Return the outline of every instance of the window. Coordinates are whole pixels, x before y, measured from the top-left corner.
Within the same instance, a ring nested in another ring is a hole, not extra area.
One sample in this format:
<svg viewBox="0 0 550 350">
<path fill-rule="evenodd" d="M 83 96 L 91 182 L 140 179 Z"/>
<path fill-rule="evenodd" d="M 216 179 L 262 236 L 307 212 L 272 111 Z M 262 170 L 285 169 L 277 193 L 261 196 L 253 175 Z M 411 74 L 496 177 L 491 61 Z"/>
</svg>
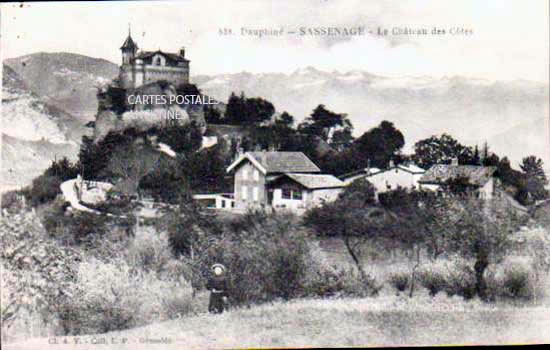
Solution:
<svg viewBox="0 0 550 350">
<path fill-rule="evenodd" d="M 259 181 L 259 172 L 256 168 L 254 171 L 254 179 L 255 181 Z"/>
<path fill-rule="evenodd" d="M 247 198 L 247 186 L 242 186 L 242 198 L 246 200 Z"/>
<path fill-rule="evenodd" d="M 242 174 L 242 178 L 243 180 L 247 180 L 248 178 L 248 169 L 244 168 L 246 169 L 243 169 Z"/>
<path fill-rule="evenodd" d="M 291 199 L 292 194 L 292 190 L 291 189 L 283 188 L 282 191 L 282 199 Z"/>
<path fill-rule="evenodd" d="M 259 197 L 259 192 L 258 187 L 254 187 L 253 190 L 253 199 L 254 201 L 258 201 Z"/>
<path fill-rule="evenodd" d="M 303 199 L 303 195 L 301 190 L 291 189 L 283 188 L 282 191 L 282 199 L 302 200 Z"/>
<path fill-rule="evenodd" d="M 221 207 L 224 208 L 226 207 L 226 202 L 227 201 L 223 200 L 221 202 Z"/>
</svg>

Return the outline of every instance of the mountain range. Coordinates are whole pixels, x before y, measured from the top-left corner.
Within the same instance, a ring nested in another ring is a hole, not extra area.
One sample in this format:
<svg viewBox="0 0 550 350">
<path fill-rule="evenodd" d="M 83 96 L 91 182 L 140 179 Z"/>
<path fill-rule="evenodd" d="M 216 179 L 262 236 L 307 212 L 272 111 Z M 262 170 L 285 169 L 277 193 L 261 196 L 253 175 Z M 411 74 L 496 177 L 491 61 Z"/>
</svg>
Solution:
<svg viewBox="0 0 550 350">
<path fill-rule="evenodd" d="M 510 81 L 492 81 L 455 76 L 442 78 L 422 77 L 383 77 L 362 71 L 328 72 L 307 67 L 288 74 L 278 73 L 246 73 L 191 76 L 191 82 L 197 85 L 202 92 L 220 101 L 226 101 L 230 94 L 243 92 L 249 97 L 262 97 L 272 102 L 278 112 L 287 111 L 299 122 L 306 118 L 317 105 L 322 104 L 332 111 L 347 114 L 355 128 L 354 135 L 358 136 L 385 120 L 391 121 L 405 136 L 405 153 L 413 152 L 415 141 L 437 134 L 448 133 L 464 144 L 481 146 L 486 141 L 493 152 L 510 158 L 515 168 L 522 157 L 533 154 L 543 159 L 546 166 L 550 167 L 549 91 L 547 84 L 522 80 Z M 17 183 L 27 183 L 31 175 L 43 170 L 56 155 L 66 154 L 75 159 L 81 137 L 87 130 L 83 124 L 93 120 L 97 111 L 96 87 L 105 83 L 118 75 L 118 65 L 105 60 L 69 53 L 36 53 L 4 60 L 2 111 L 2 139 L 3 180 L 8 168 L 15 174 L 24 174 Z M 34 158 L 17 158 L 18 153 L 35 154 Z"/>
</svg>

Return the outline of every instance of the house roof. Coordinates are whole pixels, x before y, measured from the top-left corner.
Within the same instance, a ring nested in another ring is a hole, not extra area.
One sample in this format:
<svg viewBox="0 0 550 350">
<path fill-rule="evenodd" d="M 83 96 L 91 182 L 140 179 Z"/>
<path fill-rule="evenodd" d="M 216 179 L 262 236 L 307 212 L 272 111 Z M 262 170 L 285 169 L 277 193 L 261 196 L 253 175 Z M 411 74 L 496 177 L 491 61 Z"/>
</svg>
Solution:
<svg viewBox="0 0 550 350">
<path fill-rule="evenodd" d="M 372 168 L 366 168 L 354 171 L 340 176 L 341 179 L 345 180 L 361 175 L 371 176 L 392 170 L 397 168 L 412 174 L 423 174 L 427 171 L 413 164 L 404 165 L 406 164 L 400 164 L 386 169 Z"/>
<path fill-rule="evenodd" d="M 160 50 L 156 50 L 158 51 L 140 51 L 135 57 L 135 59 L 144 59 L 152 56 L 156 54 L 160 54 L 176 62 L 188 62 L 190 61 L 186 59 L 178 54 L 164 52 Z"/>
<path fill-rule="evenodd" d="M 332 188 L 337 188 L 346 186 L 343 182 L 332 175 L 324 174 L 305 174 L 285 173 L 284 175 L 305 187 L 309 189 Z"/>
<path fill-rule="evenodd" d="M 227 168 L 227 172 L 231 171 L 243 161 L 247 160 L 254 164 L 263 174 L 274 173 L 319 173 L 320 169 L 304 154 L 301 152 L 247 152 L 241 156 Z"/>
<path fill-rule="evenodd" d="M 483 186 L 493 175 L 497 168 L 493 166 L 488 167 L 473 165 L 461 165 L 441 164 L 437 164 L 433 166 L 420 178 L 419 183 L 430 184 L 442 184 L 451 179 L 462 177 L 468 178 L 472 185 Z"/>
</svg>

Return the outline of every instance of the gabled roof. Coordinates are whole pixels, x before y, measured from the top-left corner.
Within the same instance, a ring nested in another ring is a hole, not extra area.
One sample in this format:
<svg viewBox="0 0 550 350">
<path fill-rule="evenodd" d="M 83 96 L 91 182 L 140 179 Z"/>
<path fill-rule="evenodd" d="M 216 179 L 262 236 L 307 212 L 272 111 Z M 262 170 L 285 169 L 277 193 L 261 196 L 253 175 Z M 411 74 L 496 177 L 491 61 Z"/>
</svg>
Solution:
<svg viewBox="0 0 550 350">
<path fill-rule="evenodd" d="M 175 62 L 188 62 L 190 61 L 186 59 L 178 54 L 164 52 L 160 50 L 155 50 L 157 51 L 140 51 L 135 57 L 135 59 L 143 59 L 154 56 L 155 54 L 159 54 L 164 56 Z"/>
<path fill-rule="evenodd" d="M 306 156 L 301 152 L 247 152 L 241 156 L 227 168 L 227 172 L 231 171 L 242 162 L 246 160 L 250 161 L 253 164 L 265 175 L 271 173 L 319 173 L 320 169 Z"/>
<path fill-rule="evenodd" d="M 334 188 L 339 188 L 345 186 L 344 182 L 343 182 L 332 175 L 324 174 L 304 174 L 286 173 L 282 176 L 286 176 L 291 179 L 300 184 L 308 189 Z"/>
<path fill-rule="evenodd" d="M 449 180 L 464 177 L 469 179 L 470 184 L 480 186 L 485 185 L 493 175 L 497 168 L 493 166 L 488 167 L 484 166 L 470 165 L 437 164 L 433 166 L 420 178 L 419 183 L 430 184 L 444 184 Z"/>
</svg>

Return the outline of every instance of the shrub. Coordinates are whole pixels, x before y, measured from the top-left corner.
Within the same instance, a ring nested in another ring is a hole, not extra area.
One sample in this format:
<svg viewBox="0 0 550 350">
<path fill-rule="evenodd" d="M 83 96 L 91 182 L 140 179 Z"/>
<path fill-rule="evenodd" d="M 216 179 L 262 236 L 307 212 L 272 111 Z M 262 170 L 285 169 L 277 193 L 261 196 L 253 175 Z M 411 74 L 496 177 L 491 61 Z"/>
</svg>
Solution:
<svg viewBox="0 0 550 350">
<path fill-rule="evenodd" d="M 191 287 L 179 278 L 160 278 L 155 272 L 134 268 L 123 259 L 115 259 L 107 263 L 93 258 L 81 264 L 78 274 L 77 282 L 71 291 L 71 297 L 60 311 L 60 315 L 65 333 L 70 335 L 101 333 L 134 327 L 178 317 L 193 311 L 195 307 L 191 297 Z"/>
<path fill-rule="evenodd" d="M 24 190 L 24 194 L 34 207 L 35 206 L 48 202 L 56 198 L 57 195 L 62 193 L 61 192 L 60 186 L 63 181 L 59 176 L 41 175 L 33 180 L 31 187 Z"/>
<path fill-rule="evenodd" d="M 418 274 L 418 278 L 421 285 L 428 289 L 430 295 L 434 296 L 439 292 L 444 290 L 446 286 L 446 282 L 445 277 L 441 270 L 433 267 L 435 266 L 430 266 L 429 268 L 420 270 Z"/>
<path fill-rule="evenodd" d="M 312 297 L 364 297 L 377 295 L 382 286 L 378 283 L 374 277 L 368 275 L 366 280 L 363 280 L 361 276 L 357 270 L 352 268 L 347 269 L 334 266 L 323 266 L 321 265 L 309 271 L 303 282 L 303 296 Z"/>
<path fill-rule="evenodd" d="M 391 272 L 388 278 L 388 281 L 392 287 L 394 287 L 397 291 L 402 292 L 406 290 L 410 285 L 410 273 L 409 273 L 405 271 L 401 271 L 397 272 Z"/>
<path fill-rule="evenodd" d="M 473 269 L 469 266 L 463 261 L 458 261 L 449 268 L 446 275 L 446 282 L 445 289 L 446 293 L 450 296 L 456 295 L 461 296 L 465 299 L 471 299 L 476 293 L 476 283 Z"/>
<path fill-rule="evenodd" d="M 20 191 L 7 191 L 3 193 L 2 192 L 0 201 L 1 205 L 1 209 L 7 209 L 11 213 L 16 213 L 23 209 L 24 205 L 24 198 Z"/>
<path fill-rule="evenodd" d="M 488 288 L 490 295 L 494 298 L 521 300 L 533 300 L 536 295 L 537 282 L 535 272 L 531 270 L 532 263 L 531 262 L 532 258 L 520 257 L 509 257 L 500 265 L 494 267 L 488 275 Z"/>
<path fill-rule="evenodd" d="M 79 252 L 69 248 L 59 246 L 55 241 L 48 239 L 44 229 L 36 215 L 31 212 L 27 212 L 20 214 L 7 216 L 0 222 L 0 235 L 2 246 L 0 258 L 2 265 L 2 332 L 5 336 L 9 327 L 15 324 L 26 325 L 29 320 L 38 320 L 44 327 L 54 331 L 58 311 L 68 296 L 68 292 L 76 277 L 78 266 L 81 256 Z M 22 328 L 23 332 L 28 332 L 27 328 Z"/>
</svg>

